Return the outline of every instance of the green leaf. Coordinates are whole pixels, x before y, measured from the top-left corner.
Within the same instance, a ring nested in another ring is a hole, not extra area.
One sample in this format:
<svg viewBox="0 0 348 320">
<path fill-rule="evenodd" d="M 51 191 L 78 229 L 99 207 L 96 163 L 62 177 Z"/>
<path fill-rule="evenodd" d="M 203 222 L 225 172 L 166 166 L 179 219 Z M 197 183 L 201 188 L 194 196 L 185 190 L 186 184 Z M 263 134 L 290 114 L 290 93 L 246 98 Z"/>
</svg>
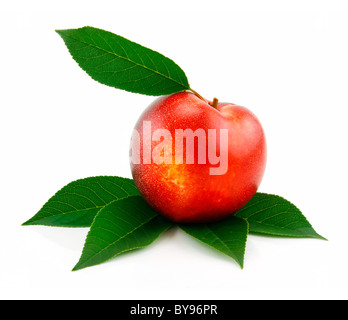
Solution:
<svg viewBox="0 0 348 320">
<path fill-rule="evenodd" d="M 107 176 L 101 176 L 82 179 L 72 182 L 65 186 L 52 197 L 48 201 L 36 215 L 22 225 L 40 225 L 66 227 L 89 227 L 99 210 L 111 202 L 117 200 L 134 195 L 140 195 L 132 179 Z"/>
<path fill-rule="evenodd" d="M 180 225 L 180 228 L 188 234 L 202 242 L 233 258 L 240 266 L 242 269 L 244 264 L 244 257 L 248 231 L 248 223 L 243 219 L 242 219 L 233 216 L 218 222 L 205 224 Z"/>
<path fill-rule="evenodd" d="M 262 193 L 256 193 L 254 197 L 240 210 L 234 215 L 237 217 L 243 218 L 247 220 L 249 224 L 249 232 L 256 234 L 274 236 L 309 238 L 314 238 L 325 239 L 316 232 L 298 208 L 290 202 L 279 196 Z"/>
<path fill-rule="evenodd" d="M 189 84 L 186 76 L 182 69 L 170 59 L 159 53 L 110 32 L 91 27 L 84 27 L 79 29 L 55 30 L 62 37 L 72 56 L 82 69 L 88 73 L 93 79 L 103 84 L 131 92 L 157 96 L 169 94 L 189 89 Z"/>
<path fill-rule="evenodd" d="M 122 253 L 147 246 L 159 237 L 159 235 L 170 227 L 172 224 L 160 216 L 151 208 L 141 196 L 132 196 L 118 201 L 114 201 L 100 210 L 95 219 L 87 236 L 84 248 L 79 261 L 73 269 L 73 271 L 102 263 Z"/>
</svg>

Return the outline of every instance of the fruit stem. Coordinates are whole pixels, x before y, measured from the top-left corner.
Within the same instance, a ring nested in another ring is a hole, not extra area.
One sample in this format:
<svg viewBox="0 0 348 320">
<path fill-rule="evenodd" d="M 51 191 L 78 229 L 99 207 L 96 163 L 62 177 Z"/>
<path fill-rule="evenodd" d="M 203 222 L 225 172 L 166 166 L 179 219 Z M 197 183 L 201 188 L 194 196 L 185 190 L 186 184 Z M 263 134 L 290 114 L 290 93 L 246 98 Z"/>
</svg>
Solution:
<svg viewBox="0 0 348 320">
<path fill-rule="evenodd" d="M 211 105 L 213 107 L 216 109 L 218 104 L 219 99 L 218 101 L 218 99 L 214 97 L 213 101 Z"/>
<path fill-rule="evenodd" d="M 200 99 L 207 103 L 216 109 L 218 104 L 218 101 L 220 101 L 216 98 L 213 99 L 213 102 L 211 102 L 207 100 L 203 97 L 197 92 L 194 90 L 190 88 L 190 89 L 192 92 L 193 93 Z"/>
<path fill-rule="evenodd" d="M 190 88 L 191 91 L 200 99 L 206 102 L 207 100 L 200 95 L 199 93 L 194 90 Z"/>
</svg>

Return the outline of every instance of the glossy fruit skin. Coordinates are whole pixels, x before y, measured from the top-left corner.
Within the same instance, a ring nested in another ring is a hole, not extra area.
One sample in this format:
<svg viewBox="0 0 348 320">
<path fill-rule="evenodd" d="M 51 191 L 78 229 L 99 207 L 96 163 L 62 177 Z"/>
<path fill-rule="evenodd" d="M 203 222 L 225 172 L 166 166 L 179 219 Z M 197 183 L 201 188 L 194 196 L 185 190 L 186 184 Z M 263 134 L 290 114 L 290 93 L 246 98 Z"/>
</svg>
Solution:
<svg viewBox="0 0 348 320">
<path fill-rule="evenodd" d="M 134 181 L 141 194 L 145 199 L 156 211 L 172 221 L 179 223 L 200 223 L 217 221 L 232 215 L 246 204 L 255 194 L 261 182 L 266 164 L 266 145 L 265 134 L 259 121 L 253 113 L 243 107 L 228 103 L 219 103 L 217 108 L 213 108 L 209 103 L 202 100 L 192 93 L 188 92 L 181 92 L 175 94 L 158 98 L 141 115 L 135 127 L 140 136 L 140 140 L 143 141 L 143 121 L 151 121 L 151 130 L 164 129 L 169 130 L 174 138 L 176 129 L 190 129 L 194 131 L 200 128 L 205 130 L 212 129 L 228 129 L 228 168 L 226 173 L 222 175 L 211 175 L 209 170 L 213 166 L 208 162 L 204 164 L 198 164 L 196 159 L 194 164 L 175 164 L 147 164 L 143 164 L 142 141 L 140 151 L 140 164 L 131 163 L 131 168 Z M 217 155 L 220 151 L 219 138 L 217 140 Z M 159 142 L 152 141 L 151 148 L 155 147 Z M 134 142 L 130 143 L 132 149 Z"/>
</svg>

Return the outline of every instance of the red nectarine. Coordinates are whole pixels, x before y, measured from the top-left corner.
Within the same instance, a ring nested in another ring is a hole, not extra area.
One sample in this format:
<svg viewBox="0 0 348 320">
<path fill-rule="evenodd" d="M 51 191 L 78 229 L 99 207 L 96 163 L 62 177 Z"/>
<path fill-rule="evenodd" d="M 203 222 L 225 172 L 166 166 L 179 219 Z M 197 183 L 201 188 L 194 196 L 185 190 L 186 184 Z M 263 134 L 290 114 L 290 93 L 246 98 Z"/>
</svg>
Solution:
<svg viewBox="0 0 348 320">
<path fill-rule="evenodd" d="M 256 116 L 246 108 L 229 103 L 210 103 L 189 92 L 181 92 L 172 95 L 160 97 L 145 110 L 136 124 L 131 143 L 131 167 L 134 181 L 141 194 L 150 205 L 161 214 L 171 220 L 183 223 L 209 222 L 219 220 L 233 214 L 247 203 L 255 194 L 259 186 L 265 169 L 266 159 L 266 144 L 264 132 Z"/>
</svg>

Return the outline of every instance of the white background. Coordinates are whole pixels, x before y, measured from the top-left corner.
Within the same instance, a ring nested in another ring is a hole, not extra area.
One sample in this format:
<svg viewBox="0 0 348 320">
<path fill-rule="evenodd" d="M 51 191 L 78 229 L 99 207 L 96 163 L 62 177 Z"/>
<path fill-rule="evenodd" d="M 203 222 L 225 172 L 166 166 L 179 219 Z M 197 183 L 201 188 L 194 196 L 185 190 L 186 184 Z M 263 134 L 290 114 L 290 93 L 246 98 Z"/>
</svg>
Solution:
<svg viewBox="0 0 348 320">
<path fill-rule="evenodd" d="M 0 197 L 0 298 L 5 299 L 348 299 L 348 277 L 347 236 L 348 222 L 347 198 L 348 78 L 348 25 L 346 1 L 172 1 L 92 1 L 62 1 L 3 1 L 0 5 Z M 247 106 L 260 118 L 267 136 L 268 146 L 268 164 L 260 191 L 281 195 L 297 205 L 319 233 L 330 240 L 285 239 L 250 236 L 247 243 L 244 270 L 240 269 L 234 261 L 190 238 L 178 230 L 170 231 L 148 248 L 116 258 L 104 264 L 76 272 L 70 271 L 80 256 L 87 230 L 40 227 L 22 227 L 21 223 L 32 217 L 57 190 L 75 179 L 99 175 L 114 175 L 131 177 L 128 161 L 128 145 L 133 126 L 142 111 L 155 98 L 125 92 L 102 85 L 89 78 L 71 58 L 63 42 L 53 30 L 80 27 L 88 25 L 111 31 L 167 55 L 185 71 L 193 88 L 208 99 L 214 98 Z"/>
</svg>

